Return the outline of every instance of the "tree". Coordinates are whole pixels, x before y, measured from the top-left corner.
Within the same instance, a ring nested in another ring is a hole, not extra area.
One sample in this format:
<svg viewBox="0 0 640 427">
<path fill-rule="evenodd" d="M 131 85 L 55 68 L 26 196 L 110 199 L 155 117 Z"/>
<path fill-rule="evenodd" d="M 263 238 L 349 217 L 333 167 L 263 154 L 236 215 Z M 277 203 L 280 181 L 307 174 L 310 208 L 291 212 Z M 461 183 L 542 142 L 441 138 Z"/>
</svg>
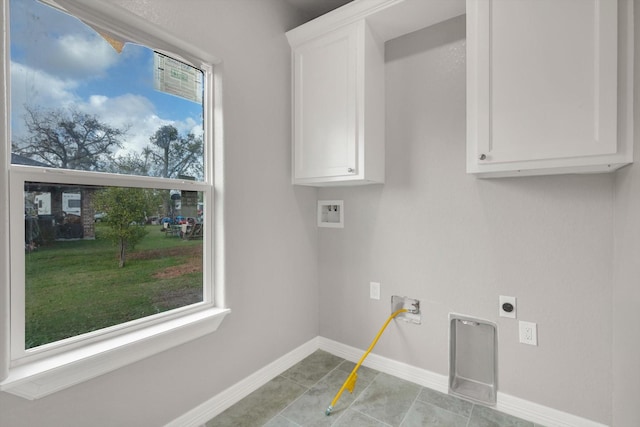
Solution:
<svg viewBox="0 0 640 427">
<path fill-rule="evenodd" d="M 169 178 L 175 178 L 181 175 L 202 176 L 203 172 L 203 143 L 201 138 L 198 138 L 191 134 L 184 136 L 179 135 L 178 131 L 173 125 L 165 125 L 158 129 L 150 139 L 151 145 L 145 148 L 143 152 L 143 157 L 148 156 L 151 158 L 154 165 L 151 169 L 153 175 Z"/>
<path fill-rule="evenodd" d="M 114 159 L 107 171 L 115 173 L 131 175 L 148 176 L 150 175 L 151 168 L 149 156 L 150 156 L 145 148 L 141 154 L 136 152 L 131 153 L 131 152 L 119 156 Z"/>
<path fill-rule="evenodd" d="M 144 227 L 146 212 L 153 208 L 154 199 L 149 190 L 137 188 L 108 187 L 99 191 L 94 195 L 94 210 L 106 213 L 106 221 L 109 227 L 106 235 L 118 246 L 119 254 L 119 267 L 125 267 L 127 250 L 132 250 L 142 239 L 147 233 Z"/>
<path fill-rule="evenodd" d="M 81 170 L 104 171 L 111 160 L 113 150 L 122 146 L 121 140 L 129 129 L 118 129 L 101 122 L 98 117 L 79 112 L 73 109 L 66 110 L 62 109 L 42 110 L 32 107 L 25 107 L 26 112 L 25 119 L 28 135 L 12 146 L 12 150 L 16 153 L 41 162 L 51 167 Z"/>
</svg>

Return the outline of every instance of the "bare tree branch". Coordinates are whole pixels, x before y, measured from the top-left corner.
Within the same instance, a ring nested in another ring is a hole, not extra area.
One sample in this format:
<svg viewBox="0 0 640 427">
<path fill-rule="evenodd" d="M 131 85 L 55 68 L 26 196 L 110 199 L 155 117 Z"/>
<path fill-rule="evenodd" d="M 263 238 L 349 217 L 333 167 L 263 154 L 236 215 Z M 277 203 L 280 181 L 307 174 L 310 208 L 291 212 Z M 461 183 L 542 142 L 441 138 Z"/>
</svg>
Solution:
<svg viewBox="0 0 640 427">
<path fill-rule="evenodd" d="M 26 106 L 25 122 L 28 132 L 28 136 L 13 144 L 13 149 L 16 153 L 39 161 L 51 167 L 82 170 L 105 171 L 112 159 L 113 151 L 122 146 L 121 140 L 126 134 L 129 128 L 121 129 L 115 128 L 100 121 L 97 117 L 71 109 L 67 110 L 62 109 L 42 110 L 35 107 Z"/>
</svg>

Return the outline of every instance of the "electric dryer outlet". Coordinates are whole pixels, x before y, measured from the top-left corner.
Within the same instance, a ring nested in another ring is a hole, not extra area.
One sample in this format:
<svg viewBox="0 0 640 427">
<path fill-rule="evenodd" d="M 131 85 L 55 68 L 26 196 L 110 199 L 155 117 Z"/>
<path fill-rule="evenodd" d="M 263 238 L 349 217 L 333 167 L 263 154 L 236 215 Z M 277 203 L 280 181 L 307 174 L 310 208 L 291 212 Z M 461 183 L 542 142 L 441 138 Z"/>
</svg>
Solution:
<svg viewBox="0 0 640 427">
<path fill-rule="evenodd" d="M 516 297 L 510 296 L 506 296 L 500 295 L 499 298 L 499 317 L 513 318 L 513 319 L 517 318 L 516 309 Z"/>
</svg>

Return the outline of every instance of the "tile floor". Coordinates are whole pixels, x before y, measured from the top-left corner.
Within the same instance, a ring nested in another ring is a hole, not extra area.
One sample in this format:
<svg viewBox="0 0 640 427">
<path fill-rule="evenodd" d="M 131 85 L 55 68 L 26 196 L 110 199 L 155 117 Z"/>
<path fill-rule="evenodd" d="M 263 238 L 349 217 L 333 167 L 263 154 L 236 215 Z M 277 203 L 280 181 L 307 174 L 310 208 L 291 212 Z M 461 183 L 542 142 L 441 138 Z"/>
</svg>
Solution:
<svg viewBox="0 0 640 427">
<path fill-rule="evenodd" d="M 365 367 L 358 369 L 358 379 L 353 395 L 345 390 L 330 416 L 325 416 L 325 410 L 353 368 L 355 364 L 323 351 L 319 350 L 208 422 L 205 427 L 221 427 L 225 426 L 242 427 L 295 427 L 299 426 L 386 427 L 390 426 L 411 427 L 436 426 L 467 427 L 540 427 L 534 423 L 507 415 L 481 405 L 474 404 Z"/>
</svg>

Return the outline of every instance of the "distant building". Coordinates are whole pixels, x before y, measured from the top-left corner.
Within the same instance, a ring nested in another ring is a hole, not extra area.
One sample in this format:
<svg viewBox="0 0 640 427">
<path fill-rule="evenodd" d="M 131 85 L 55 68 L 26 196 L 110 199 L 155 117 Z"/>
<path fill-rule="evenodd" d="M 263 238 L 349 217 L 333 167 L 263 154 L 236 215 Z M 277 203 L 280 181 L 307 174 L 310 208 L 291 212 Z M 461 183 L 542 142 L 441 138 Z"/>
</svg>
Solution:
<svg viewBox="0 0 640 427">
<path fill-rule="evenodd" d="M 32 198 L 25 195 L 25 213 L 34 211 L 40 220 L 39 229 L 43 234 L 37 237 L 44 240 L 63 239 L 95 239 L 94 211 L 92 204 L 93 189 L 42 183 L 32 183 L 26 191 L 33 194 Z M 44 167 L 52 167 L 41 162 L 15 153 L 11 153 L 11 164 Z M 31 233 L 26 239 L 27 243 L 31 243 L 36 236 Z"/>
<path fill-rule="evenodd" d="M 52 167 L 48 165 L 33 159 L 15 153 L 11 153 L 11 164 L 24 165 L 31 166 L 48 167 Z"/>
</svg>

